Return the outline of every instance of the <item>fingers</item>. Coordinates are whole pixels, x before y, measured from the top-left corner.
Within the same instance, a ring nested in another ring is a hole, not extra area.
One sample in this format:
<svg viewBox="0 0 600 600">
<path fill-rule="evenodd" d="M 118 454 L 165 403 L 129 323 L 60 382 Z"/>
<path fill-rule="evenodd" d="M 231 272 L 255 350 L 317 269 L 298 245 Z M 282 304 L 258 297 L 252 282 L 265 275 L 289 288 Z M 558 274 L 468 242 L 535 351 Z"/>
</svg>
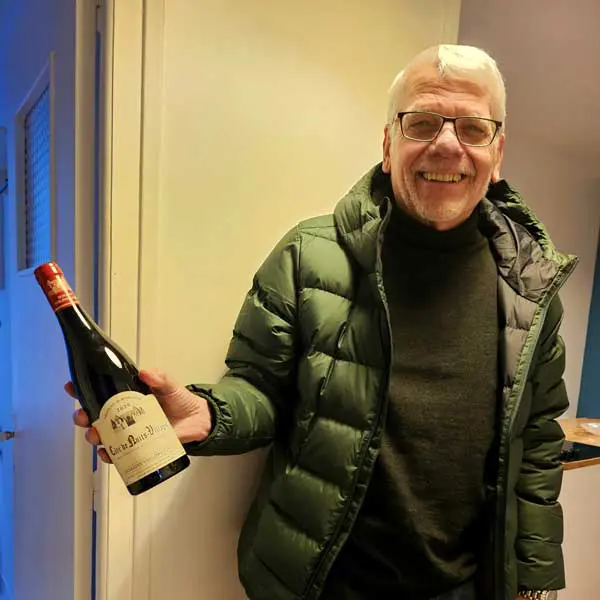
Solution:
<svg viewBox="0 0 600 600">
<path fill-rule="evenodd" d="M 89 419 L 87 415 L 83 409 L 77 409 L 73 414 L 73 420 L 75 424 L 80 427 L 89 427 L 90 423 L 89 424 Z"/>
<path fill-rule="evenodd" d="M 84 435 L 86 441 L 92 445 L 97 446 L 101 443 L 100 437 L 97 430 L 93 427 L 89 427 L 89 419 L 83 410 L 81 409 L 74 412 L 73 418 L 74 422 L 77 426 L 87 428 Z M 112 461 L 104 448 L 98 448 L 98 455 L 102 461 L 108 464 L 112 464 Z"/>
<path fill-rule="evenodd" d="M 73 420 L 76 425 L 83 428 L 87 428 L 85 434 L 85 438 L 90 444 L 95 445 L 100 444 L 100 438 L 98 432 L 94 427 L 90 427 L 89 419 L 85 412 L 81 409 L 79 409 L 74 412 L 73 416 Z"/>
<path fill-rule="evenodd" d="M 92 445 L 97 446 L 101 443 L 99 435 L 97 431 L 94 427 L 86 429 L 85 435 L 85 439 Z M 99 458 L 105 463 L 112 464 L 112 461 L 107 452 L 105 448 L 101 447 L 97 449 Z"/>
<path fill-rule="evenodd" d="M 108 464 L 112 464 L 112 461 L 109 456 L 107 452 L 104 448 L 99 448 L 98 451 L 98 455 L 103 462 Z"/>
<path fill-rule="evenodd" d="M 76 393 L 72 381 L 68 381 L 64 386 L 65 391 L 72 397 L 76 399 L 77 399 Z"/>
<path fill-rule="evenodd" d="M 85 439 L 92 445 L 97 446 L 101 443 L 99 435 L 96 429 L 90 426 L 89 418 L 83 409 L 78 409 L 73 414 L 73 420 L 76 425 L 83 428 L 87 428 L 85 435 Z M 113 463 L 107 452 L 104 448 L 98 448 L 98 456 L 104 463 L 111 464 Z M 69 380 L 64 386 L 65 391 L 73 398 L 78 399 L 73 385 Z"/>
<path fill-rule="evenodd" d="M 85 434 L 85 438 L 90 444 L 94 445 L 98 445 L 101 443 L 99 435 L 97 431 L 94 427 L 91 427 L 86 430 Z"/>
<path fill-rule="evenodd" d="M 98 432 L 94 427 L 91 427 L 86 430 L 85 434 L 85 438 L 87 442 L 94 446 L 98 446 L 101 442 Z M 97 451 L 100 459 L 104 462 L 108 464 L 112 464 L 112 461 L 104 447 L 100 447 Z"/>
<path fill-rule="evenodd" d="M 163 372 L 155 370 L 140 370 L 139 373 L 140 379 L 149 386 L 154 394 L 165 396 L 175 393 L 179 388 L 178 384 L 169 376 Z"/>
</svg>

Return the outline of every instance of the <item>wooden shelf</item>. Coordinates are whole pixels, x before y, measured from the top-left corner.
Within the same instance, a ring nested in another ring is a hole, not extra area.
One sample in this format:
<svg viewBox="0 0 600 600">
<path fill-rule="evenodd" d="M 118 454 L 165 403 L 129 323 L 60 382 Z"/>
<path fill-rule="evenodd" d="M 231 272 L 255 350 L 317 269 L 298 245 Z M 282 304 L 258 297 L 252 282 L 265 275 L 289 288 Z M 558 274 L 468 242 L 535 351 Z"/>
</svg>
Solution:
<svg viewBox="0 0 600 600">
<path fill-rule="evenodd" d="M 600 423 L 600 419 L 594 418 L 574 418 L 570 419 L 563 419 L 558 421 L 564 432 L 567 441 L 582 443 L 598 447 L 600 447 L 600 435 L 596 435 L 588 432 L 582 426 L 583 423 Z M 600 464 L 600 455 L 599 457 L 563 462 L 563 466 L 564 470 L 570 470 Z"/>
</svg>

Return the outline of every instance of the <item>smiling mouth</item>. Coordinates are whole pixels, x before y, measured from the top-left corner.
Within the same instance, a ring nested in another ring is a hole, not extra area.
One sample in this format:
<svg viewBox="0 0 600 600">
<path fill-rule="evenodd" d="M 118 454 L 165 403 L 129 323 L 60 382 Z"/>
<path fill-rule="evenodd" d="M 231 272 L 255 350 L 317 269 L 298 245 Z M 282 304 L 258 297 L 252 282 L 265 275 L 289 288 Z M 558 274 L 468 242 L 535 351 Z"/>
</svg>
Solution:
<svg viewBox="0 0 600 600">
<path fill-rule="evenodd" d="M 429 172 L 418 172 L 418 176 L 423 179 L 429 182 L 452 183 L 459 183 L 465 179 L 467 175 L 463 173 L 445 174 Z"/>
</svg>

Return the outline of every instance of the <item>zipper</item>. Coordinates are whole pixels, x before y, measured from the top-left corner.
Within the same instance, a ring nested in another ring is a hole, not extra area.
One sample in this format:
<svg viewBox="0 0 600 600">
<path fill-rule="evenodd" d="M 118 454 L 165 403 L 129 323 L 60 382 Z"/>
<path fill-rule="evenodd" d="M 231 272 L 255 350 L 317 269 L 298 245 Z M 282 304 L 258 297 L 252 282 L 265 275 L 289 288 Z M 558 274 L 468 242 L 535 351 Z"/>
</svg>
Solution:
<svg viewBox="0 0 600 600">
<path fill-rule="evenodd" d="M 375 423 L 368 435 L 361 458 L 356 470 L 355 478 L 353 482 L 351 496 L 346 502 L 343 512 L 338 521 L 336 528 L 321 555 L 319 561 L 306 585 L 306 593 L 301 598 L 308 600 L 311 596 L 311 589 L 334 545 L 346 520 L 352 504 L 351 500 L 356 489 L 357 479 L 362 472 L 363 465 L 376 432 L 379 430 L 384 407 L 387 403 L 386 399 L 388 394 L 393 352 L 393 344 L 391 330 L 391 319 L 383 285 L 381 254 L 383 242 L 383 234 L 390 219 L 391 209 L 389 205 L 389 199 L 385 198 L 388 203 L 388 209 L 381 223 L 377 234 L 376 249 L 376 279 L 378 294 L 384 308 L 387 328 L 386 334 L 389 341 L 388 358 L 388 365 L 386 379 L 382 387 L 384 391 L 378 401 Z M 357 512 L 361 509 L 359 505 Z M 345 335 L 345 326 L 343 331 Z"/>
<path fill-rule="evenodd" d="M 528 362 L 527 374 L 521 378 L 515 392 L 516 402 L 506 420 L 506 424 L 503 428 L 498 455 L 507 457 L 508 440 L 521 404 L 524 388 L 526 384 L 531 366 L 531 362 L 541 334 L 547 312 L 552 301 L 574 270 L 578 261 L 574 259 L 556 278 L 551 287 L 552 289 L 545 300 L 544 304 L 539 307 L 533 318 L 533 323 L 537 319 L 536 330 L 532 333 L 530 351 L 522 357 L 516 371 Z M 506 496 L 506 482 L 508 474 L 509 463 L 506 457 L 502 470 L 498 476 L 496 490 L 502 482 L 505 488 L 503 494 L 498 494 L 496 499 L 498 514 L 495 526 L 495 539 L 494 544 L 496 571 L 495 579 L 496 595 L 496 600 L 502 600 L 502 589 L 498 582 L 504 582 L 504 566 L 505 536 L 502 536 L 507 511 Z M 504 541 L 500 544 L 500 539 Z M 502 573 L 502 577 L 497 576 Z"/>
</svg>

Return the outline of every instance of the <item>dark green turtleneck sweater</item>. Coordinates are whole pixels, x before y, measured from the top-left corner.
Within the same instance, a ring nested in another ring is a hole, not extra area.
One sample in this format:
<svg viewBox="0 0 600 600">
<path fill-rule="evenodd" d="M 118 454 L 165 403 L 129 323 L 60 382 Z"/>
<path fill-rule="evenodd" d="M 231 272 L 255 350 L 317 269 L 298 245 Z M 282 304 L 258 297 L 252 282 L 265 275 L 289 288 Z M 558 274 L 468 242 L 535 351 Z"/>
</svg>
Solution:
<svg viewBox="0 0 600 600">
<path fill-rule="evenodd" d="M 478 209 L 463 225 L 443 233 L 415 221 L 395 206 L 385 236 L 382 258 L 385 289 L 389 305 L 394 350 L 389 391 L 389 403 L 382 446 L 367 495 L 354 528 L 333 567 L 322 600 L 418 600 L 431 598 L 450 590 L 472 577 L 477 569 L 478 548 L 486 529 L 481 523 L 486 457 L 493 441 L 498 381 L 497 368 L 498 323 L 497 308 L 497 270 L 488 242 L 478 229 Z"/>
</svg>

